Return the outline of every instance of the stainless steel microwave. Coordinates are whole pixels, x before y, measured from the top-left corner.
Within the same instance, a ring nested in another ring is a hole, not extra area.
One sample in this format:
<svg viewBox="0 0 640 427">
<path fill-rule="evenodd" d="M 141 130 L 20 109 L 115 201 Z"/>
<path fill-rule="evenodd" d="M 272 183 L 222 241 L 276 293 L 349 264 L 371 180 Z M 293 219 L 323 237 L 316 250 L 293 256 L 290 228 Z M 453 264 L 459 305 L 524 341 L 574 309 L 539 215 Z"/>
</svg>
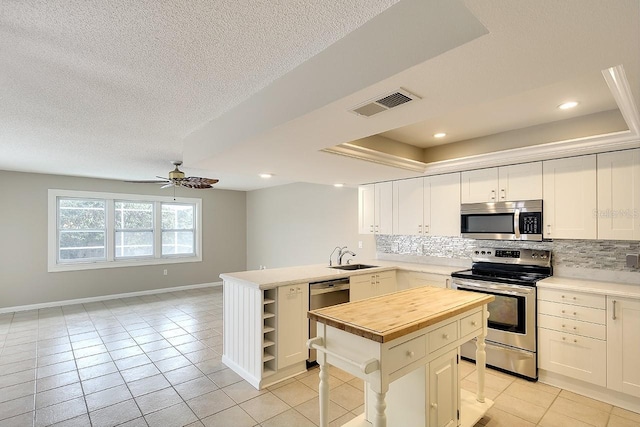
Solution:
<svg viewBox="0 0 640 427">
<path fill-rule="evenodd" d="M 501 240 L 518 240 L 541 241 L 543 237 L 542 208 L 543 204 L 542 200 L 530 200 L 526 201 L 461 204 L 461 236 L 467 238 Z"/>
</svg>

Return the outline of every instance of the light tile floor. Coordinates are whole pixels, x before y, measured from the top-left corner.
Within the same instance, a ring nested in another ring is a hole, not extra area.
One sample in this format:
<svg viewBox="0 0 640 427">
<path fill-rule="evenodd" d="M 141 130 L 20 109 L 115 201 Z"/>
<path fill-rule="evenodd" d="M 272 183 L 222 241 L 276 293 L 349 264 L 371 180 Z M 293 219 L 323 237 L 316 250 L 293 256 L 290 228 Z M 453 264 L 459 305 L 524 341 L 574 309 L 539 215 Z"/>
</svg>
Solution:
<svg viewBox="0 0 640 427">
<path fill-rule="evenodd" d="M 316 369 L 261 391 L 256 390 L 221 363 L 222 343 L 222 288 L 208 288 L 5 314 L 0 314 L 0 427 L 43 426 L 155 426 L 312 427 L 318 424 L 318 378 Z M 497 427 L 540 426 L 544 427 L 575 426 L 598 426 L 623 427 L 640 425 L 640 415 L 563 390 L 537 383 L 531 383 L 491 370 L 487 375 L 487 396 L 495 400 L 495 405 L 477 426 Z M 330 376 L 331 398 L 329 413 L 332 427 L 341 425 L 363 412 L 363 382 L 334 368 Z M 473 364 L 462 362 L 461 369 L 462 386 L 473 391 L 475 374 Z"/>
</svg>

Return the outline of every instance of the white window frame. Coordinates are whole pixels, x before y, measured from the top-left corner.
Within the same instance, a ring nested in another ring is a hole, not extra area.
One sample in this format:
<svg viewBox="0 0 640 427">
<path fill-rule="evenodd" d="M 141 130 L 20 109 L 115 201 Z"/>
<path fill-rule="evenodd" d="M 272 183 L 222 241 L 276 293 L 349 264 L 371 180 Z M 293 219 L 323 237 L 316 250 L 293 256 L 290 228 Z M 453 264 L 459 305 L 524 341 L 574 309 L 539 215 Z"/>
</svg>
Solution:
<svg viewBox="0 0 640 427">
<path fill-rule="evenodd" d="M 48 189 L 48 272 L 57 272 L 139 266 L 197 262 L 202 262 L 202 199 L 196 198 L 182 198 L 166 196 L 95 192 L 55 189 Z M 57 230 L 57 201 L 59 197 L 86 199 L 101 199 L 107 201 L 107 256 L 106 260 L 85 260 L 66 262 L 58 262 L 57 249 L 58 241 Z M 136 258 L 115 258 L 115 235 L 114 206 L 115 201 L 139 201 L 154 202 L 156 227 L 154 241 L 154 257 Z M 161 230 L 161 225 L 157 222 L 160 218 L 161 210 L 161 203 L 182 203 L 195 205 L 195 254 L 181 255 L 168 255 L 162 256 L 161 247 L 156 246 L 160 242 Z"/>
</svg>

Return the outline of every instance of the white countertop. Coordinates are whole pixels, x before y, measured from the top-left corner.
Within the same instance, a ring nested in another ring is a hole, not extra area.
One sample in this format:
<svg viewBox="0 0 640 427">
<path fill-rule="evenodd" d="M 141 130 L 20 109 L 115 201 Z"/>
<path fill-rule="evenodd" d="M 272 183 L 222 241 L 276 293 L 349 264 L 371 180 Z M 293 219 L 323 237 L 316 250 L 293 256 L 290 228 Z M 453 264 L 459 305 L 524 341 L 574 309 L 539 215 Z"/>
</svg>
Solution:
<svg viewBox="0 0 640 427">
<path fill-rule="evenodd" d="M 537 282 L 537 288 L 544 288 L 570 290 L 609 295 L 613 296 L 635 298 L 640 298 L 640 284 L 628 284 L 605 281 L 596 281 L 584 279 L 569 278 L 553 276 Z"/>
<path fill-rule="evenodd" d="M 249 286 L 255 286 L 262 290 L 284 285 L 322 281 L 349 277 L 355 275 L 374 273 L 393 269 L 445 275 L 449 276 L 452 272 L 465 269 L 462 267 L 400 262 L 384 260 L 357 260 L 353 263 L 358 263 L 378 266 L 373 268 L 357 270 L 343 270 L 332 268 L 324 264 L 277 268 L 220 274 L 220 278 L 224 280 L 231 280 Z"/>
</svg>

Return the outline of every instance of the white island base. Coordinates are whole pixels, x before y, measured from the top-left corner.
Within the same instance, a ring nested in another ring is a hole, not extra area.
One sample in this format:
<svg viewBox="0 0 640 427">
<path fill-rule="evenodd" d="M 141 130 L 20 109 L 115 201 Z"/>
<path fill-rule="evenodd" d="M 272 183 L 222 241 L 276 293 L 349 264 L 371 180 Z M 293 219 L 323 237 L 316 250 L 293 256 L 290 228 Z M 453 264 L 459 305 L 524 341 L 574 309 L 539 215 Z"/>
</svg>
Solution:
<svg viewBox="0 0 640 427">
<path fill-rule="evenodd" d="M 379 342 L 324 324 L 318 324 L 318 336 L 307 343 L 317 350 L 320 369 L 319 397 L 320 401 L 320 427 L 328 426 L 329 380 L 330 366 L 335 366 L 365 381 L 365 410 L 363 414 L 347 423 L 345 427 L 365 426 L 384 427 L 388 426 L 417 427 L 452 427 L 456 426 L 473 427 L 494 403 L 484 397 L 484 383 L 486 354 L 484 350 L 485 325 L 488 314 L 484 305 L 384 343 Z M 476 395 L 460 389 L 458 375 L 459 345 L 477 336 L 477 361 L 478 389 Z"/>
</svg>

